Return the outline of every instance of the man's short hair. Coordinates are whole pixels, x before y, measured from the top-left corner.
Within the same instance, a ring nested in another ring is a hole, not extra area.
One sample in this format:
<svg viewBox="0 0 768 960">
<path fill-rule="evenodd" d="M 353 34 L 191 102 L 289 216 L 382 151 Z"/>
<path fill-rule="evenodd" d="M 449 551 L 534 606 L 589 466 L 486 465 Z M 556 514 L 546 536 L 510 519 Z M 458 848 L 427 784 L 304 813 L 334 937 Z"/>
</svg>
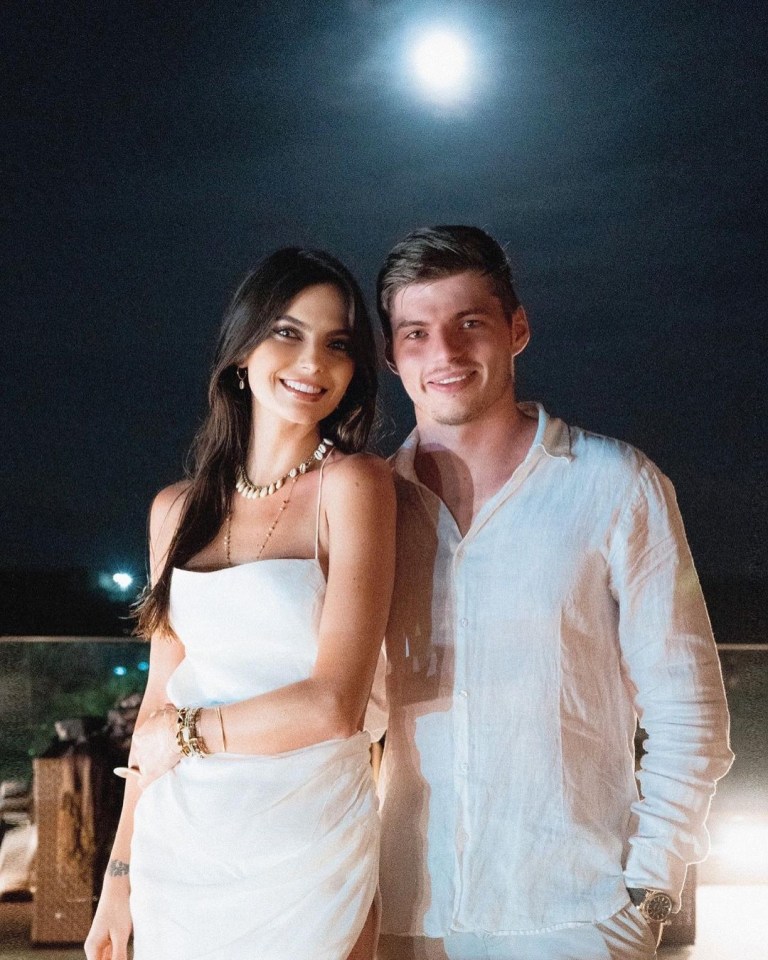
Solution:
<svg viewBox="0 0 768 960">
<path fill-rule="evenodd" d="M 513 284 L 511 265 L 502 247 L 489 235 L 478 227 L 459 225 L 442 225 L 414 230 L 392 248 L 379 273 L 377 283 L 377 305 L 385 340 L 391 343 L 392 333 L 390 312 L 393 298 L 398 291 L 412 283 L 443 278 L 468 271 L 474 271 L 489 277 L 508 320 L 520 305 Z"/>
</svg>

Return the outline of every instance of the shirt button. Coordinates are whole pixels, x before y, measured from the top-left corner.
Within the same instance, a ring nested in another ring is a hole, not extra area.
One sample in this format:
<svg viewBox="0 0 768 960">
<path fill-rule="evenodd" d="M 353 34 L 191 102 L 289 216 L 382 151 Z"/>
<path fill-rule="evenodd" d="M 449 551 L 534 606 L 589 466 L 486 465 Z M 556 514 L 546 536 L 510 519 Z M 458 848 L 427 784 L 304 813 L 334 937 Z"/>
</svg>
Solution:
<svg viewBox="0 0 768 960">
<path fill-rule="evenodd" d="M 459 696 L 463 698 L 467 698 L 468 696 L 468 691 L 464 689 L 463 689 L 459 691 Z"/>
<path fill-rule="evenodd" d="M 467 618 L 461 618 L 460 623 L 461 627 L 467 627 L 469 622 Z"/>
<path fill-rule="evenodd" d="M 462 762 L 460 766 L 460 770 L 464 773 L 468 772 L 469 768 L 469 764 L 466 762 Z"/>
</svg>

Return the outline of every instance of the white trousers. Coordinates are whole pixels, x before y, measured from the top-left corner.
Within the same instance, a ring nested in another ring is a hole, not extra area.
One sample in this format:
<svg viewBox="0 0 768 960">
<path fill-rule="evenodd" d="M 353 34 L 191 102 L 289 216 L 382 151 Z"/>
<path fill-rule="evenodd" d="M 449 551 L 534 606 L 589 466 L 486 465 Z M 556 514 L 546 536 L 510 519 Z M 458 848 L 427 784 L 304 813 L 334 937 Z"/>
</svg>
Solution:
<svg viewBox="0 0 768 960">
<path fill-rule="evenodd" d="M 607 920 L 597 924 L 583 924 L 546 933 L 505 936 L 466 934 L 453 934 L 443 939 L 381 935 L 377 960 L 652 960 L 656 955 L 655 939 L 647 923 L 631 903 Z"/>
</svg>

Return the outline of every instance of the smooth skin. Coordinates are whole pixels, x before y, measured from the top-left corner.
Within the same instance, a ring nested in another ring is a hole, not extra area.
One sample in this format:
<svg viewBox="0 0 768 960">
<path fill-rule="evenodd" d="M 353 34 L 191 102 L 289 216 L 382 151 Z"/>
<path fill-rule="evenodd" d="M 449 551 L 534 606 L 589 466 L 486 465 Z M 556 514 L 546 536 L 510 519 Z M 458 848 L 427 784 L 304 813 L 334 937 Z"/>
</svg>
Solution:
<svg viewBox="0 0 768 960">
<path fill-rule="evenodd" d="M 271 755 L 354 734 L 362 724 L 388 614 L 394 576 L 395 497 L 391 472 L 384 460 L 365 454 L 343 455 L 334 451 L 324 471 L 320 533 L 320 559 L 328 579 L 320 626 L 317 659 L 310 678 L 221 709 L 229 752 Z M 274 325 L 269 337 L 243 360 L 252 396 L 253 432 L 246 469 L 254 483 L 270 482 L 307 457 L 319 443 L 318 423 L 338 405 L 355 369 L 349 353 L 346 304 L 336 287 L 319 284 L 301 291 Z M 167 704 L 166 684 L 185 654 L 181 642 L 153 636 L 147 688 L 137 721 L 129 763 L 139 772 L 127 780 L 124 804 L 111 860 L 129 863 L 134 807 L 142 789 L 181 760 L 174 738 L 175 708 Z M 109 872 L 85 947 L 87 960 L 126 960 L 130 930 L 129 876 L 111 876 Z M 313 557 L 319 473 L 316 469 L 300 479 L 262 557 Z M 253 561 L 279 506 L 279 495 L 255 500 L 233 499 L 231 558 L 234 565 Z M 160 574 L 183 507 L 186 484 L 168 486 L 155 498 L 150 515 L 150 557 L 153 580 Z M 213 570 L 226 565 L 222 530 L 188 565 L 195 570 Z M 377 932 L 376 904 L 351 958 L 362 960 L 373 957 Z M 212 753 L 223 748 L 216 712 L 205 709 L 198 726 Z"/>
</svg>

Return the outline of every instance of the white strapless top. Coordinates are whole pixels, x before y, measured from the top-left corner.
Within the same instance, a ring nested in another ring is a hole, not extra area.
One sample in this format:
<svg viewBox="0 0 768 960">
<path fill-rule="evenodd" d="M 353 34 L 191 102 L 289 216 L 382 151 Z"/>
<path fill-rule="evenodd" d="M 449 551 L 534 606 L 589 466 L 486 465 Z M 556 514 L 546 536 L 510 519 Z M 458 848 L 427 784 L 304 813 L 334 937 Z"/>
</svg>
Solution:
<svg viewBox="0 0 768 960">
<path fill-rule="evenodd" d="M 169 699 L 177 706 L 204 706 L 239 701 L 310 677 L 316 659 L 319 625 L 327 582 L 317 559 L 276 559 L 256 561 L 214 571 L 203 572 L 178 568 L 173 570 L 170 600 L 170 620 L 185 649 L 185 658 L 170 677 L 167 688 Z"/>
</svg>

